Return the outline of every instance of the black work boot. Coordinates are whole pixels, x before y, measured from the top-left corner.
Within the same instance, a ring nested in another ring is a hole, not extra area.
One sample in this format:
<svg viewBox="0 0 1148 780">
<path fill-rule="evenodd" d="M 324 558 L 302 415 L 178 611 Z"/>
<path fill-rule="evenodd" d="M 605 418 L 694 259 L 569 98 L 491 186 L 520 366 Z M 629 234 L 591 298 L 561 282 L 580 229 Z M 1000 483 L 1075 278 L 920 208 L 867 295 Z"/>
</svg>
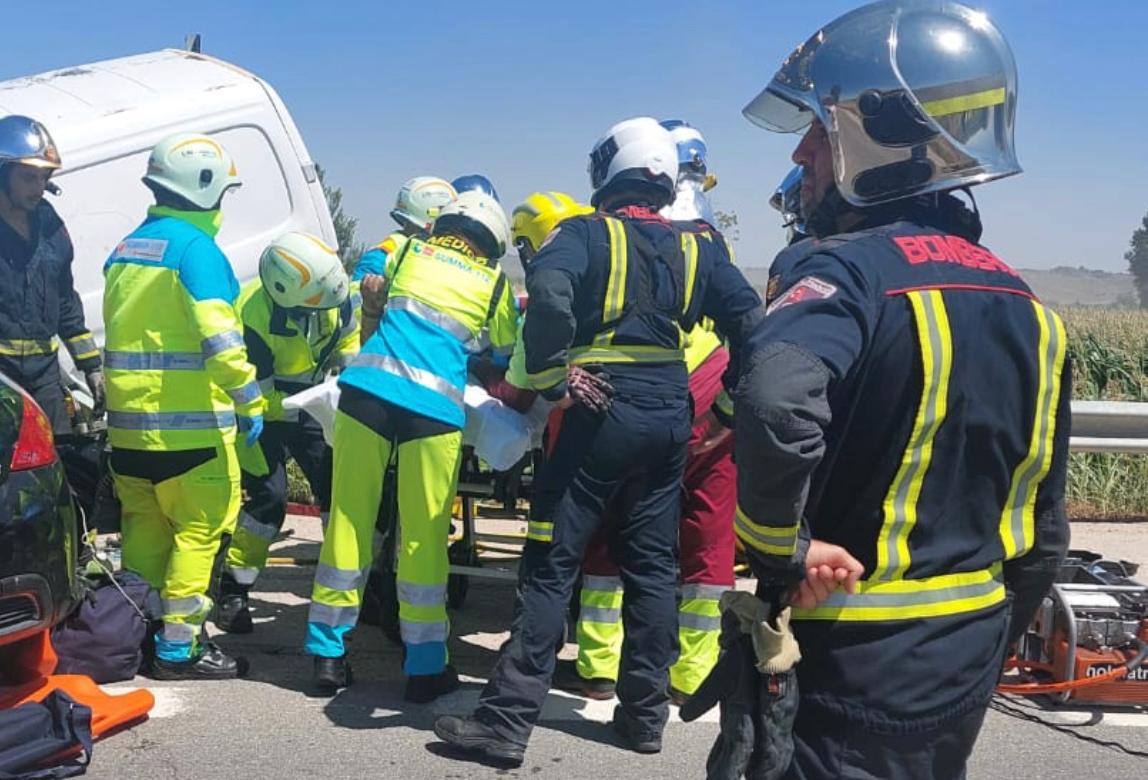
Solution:
<svg viewBox="0 0 1148 780">
<path fill-rule="evenodd" d="M 219 599 L 216 606 L 215 625 L 222 631 L 235 634 L 250 634 L 253 630 L 253 624 L 248 604 L 248 586 L 239 584 L 229 573 L 224 572 L 221 578 Z"/>
<path fill-rule="evenodd" d="M 313 676 L 313 681 L 319 692 L 325 695 L 333 695 L 341 689 L 351 686 L 353 679 L 353 675 L 350 663 L 345 654 L 338 657 L 324 657 L 318 656 L 314 657 Z"/>
<path fill-rule="evenodd" d="M 510 767 L 518 767 L 523 763 L 525 747 L 501 738 L 489 727 L 471 717 L 441 716 L 434 723 L 434 732 L 439 739 L 454 747 Z"/>
<path fill-rule="evenodd" d="M 576 662 L 571 660 L 559 660 L 556 666 L 555 673 L 552 679 L 551 687 L 556 689 L 574 693 L 593 700 L 608 700 L 614 698 L 616 690 L 616 685 L 614 681 L 607 678 L 583 678 L 578 671 Z"/>
<path fill-rule="evenodd" d="M 162 680 L 226 680 L 245 676 L 249 666 L 246 658 L 240 657 L 233 657 L 225 653 L 215 643 L 207 642 L 202 644 L 198 655 L 185 661 L 168 661 L 157 657 L 151 662 L 150 675 L 153 679 Z"/>
<path fill-rule="evenodd" d="M 613 730 L 622 740 L 625 747 L 637 753 L 648 754 L 660 753 L 662 746 L 661 734 L 651 734 L 619 705 L 615 709 L 612 724 Z"/>
<path fill-rule="evenodd" d="M 460 684 L 457 672 L 452 666 L 447 665 L 441 673 L 430 675 L 413 675 L 408 677 L 404 693 L 404 700 L 414 703 L 423 704 L 428 703 L 459 688 Z"/>
</svg>

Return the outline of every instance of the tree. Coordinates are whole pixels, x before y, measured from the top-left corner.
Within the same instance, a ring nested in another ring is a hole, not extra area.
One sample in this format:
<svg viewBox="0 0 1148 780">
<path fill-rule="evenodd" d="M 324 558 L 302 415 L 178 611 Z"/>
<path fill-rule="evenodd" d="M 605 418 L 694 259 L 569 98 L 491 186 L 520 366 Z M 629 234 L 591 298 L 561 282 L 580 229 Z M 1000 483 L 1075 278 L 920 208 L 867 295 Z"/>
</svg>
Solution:
<svg viewBox="0 0 1148 780">
<path fill-rule="evenodd" d="M 1130 250 L 1124 254 L 1124 258 L 1128 263 L 1133 276 L 1139 299 L 1141 308 L 1148 308 L 1148 214 L 1146 214 L 1140 227 L 1134 231 L 1130 243 Z"/>
<path fill-rule="evenodd" d="M 329 185 L 325 182 L 325 170 L 316 163 L 315 168 L 331 215 L 339 248 L 339 256 L 344 266 L 348 271 L 352 269 L 365 249 L 365 246 L 356 242 L 356 231 L 358 220 L 345 212 L 342 207 L 343 194 L 341 188 Z"/>
<path fill-rule="evenodd" d="M 738 216 L 736 212 L 719 210 L 714 212 L 718 229 L 732 241 L 737 241 L 739 236 Z"/>
</svg>

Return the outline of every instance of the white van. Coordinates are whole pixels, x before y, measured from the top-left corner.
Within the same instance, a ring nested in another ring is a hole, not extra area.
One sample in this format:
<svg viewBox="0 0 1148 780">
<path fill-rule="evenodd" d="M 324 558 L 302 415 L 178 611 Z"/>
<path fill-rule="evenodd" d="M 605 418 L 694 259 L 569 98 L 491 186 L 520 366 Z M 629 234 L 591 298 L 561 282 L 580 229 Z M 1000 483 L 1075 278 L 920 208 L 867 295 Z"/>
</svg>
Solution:
<svg viewBox="0 0 1148 780">
<path fill-rule="evenodd" d="M 63 192 L 47 196 L 64 219 L 75 247 L 74 274 L 90 330 L 103 342 L 102 266 L 114 246 L 143 220 L 153 197 L 141 181 L 151 147 L 173 132 L 206 132 L 220 141 L 234 157 L 243 185 L 224 199 L 222 228 L 218 239 L 241 282 L 256 276 L 259 253 L 276 235 L 291 230 L 311 232 L 335 247 L 334 229 L 314 164 L 287 109 L 269 84 L 239 67 L 205 55 L 181 50 L 165 50 L 0 82 L 0 114 L 23 114 L 43 122 L 57 143 L 64 166 L 53 180 Z"/>
</svg>

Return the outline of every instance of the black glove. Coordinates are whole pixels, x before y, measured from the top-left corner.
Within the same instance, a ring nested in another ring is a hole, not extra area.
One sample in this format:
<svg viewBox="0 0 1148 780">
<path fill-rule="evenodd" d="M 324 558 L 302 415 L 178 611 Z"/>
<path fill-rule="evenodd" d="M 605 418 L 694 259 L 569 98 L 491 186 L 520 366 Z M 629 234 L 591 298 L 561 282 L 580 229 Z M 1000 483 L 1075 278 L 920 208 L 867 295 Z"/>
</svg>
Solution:
<svg viewBox="0 0 1148 780">
<path fill-rule="evenodd" d="M 755 657 L 750 635 L 740 634 L 733 644 L 725 649 L 717 664 L 696 692 L 680 709 L 682 720 L 689 723 L 711 709 L 716 704 L 720 704 L 720 732 L 707 758 L 706 771 L 707 780 L 739 780 L 746 772 L 755 748 L 755 713 L 758 695 L 757 680 L 760 676 L 754 666 Z"/>
<path fill-rule="evenodd" d="M 695 694 L 679 711 L 684 722 L 695 720 L 716 704 L 720 705 L 720 732 L 707 759 L 707 780 L 739 780 L 742 776 L 755 780 L 777 780 L 789 769 L 794 749 L 792 730 L 797 711 L 799 695 L 795 668 L 775 674 L 766 674 L 757 670 L 758 660 L 751 635 L 742 632 L 740 621 L 730 610 L 723 612 L 722 657 Z"/>
<path fill-rule="evenodd" d="M 572 366 L 568 368 L 567 379 L 567 392 L 572 400 L 599 414 L 605 413 L 609 408 L 614 390 L 607 380 L 607 375 L 603 373 L 596 373 L 579 366 Z"/>
</svg>

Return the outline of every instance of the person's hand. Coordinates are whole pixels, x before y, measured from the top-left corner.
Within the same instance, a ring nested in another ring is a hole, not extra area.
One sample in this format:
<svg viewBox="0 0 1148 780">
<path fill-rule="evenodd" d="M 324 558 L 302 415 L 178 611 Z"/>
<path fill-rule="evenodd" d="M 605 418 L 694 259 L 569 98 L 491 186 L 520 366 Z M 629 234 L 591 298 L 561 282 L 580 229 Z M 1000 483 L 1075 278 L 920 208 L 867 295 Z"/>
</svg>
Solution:
<svg viewBox="0 0 1148 780">
<path fill-rule="evenodd" d="M 259 414 L 249 415 L 237 415 L 237 424 L 240 432 L 246 434 L 245 438 L 245 442 L 248 447 L 252 447 L 259 440 L 264 428 L 264 422 L 263 415 Z"/>
<path fill-rule="evenodd" d="M 806 577 L 789 592 L 789 603 L 796 607 L 810 609 L 826 601 L 838 587 L 843 587 L 847 593 L 854 593 L 858 581 L 864 573 L 864 566 L 842 547 L 817 540 L 812 540 L 806 556 Z"/>
<path fill-rule="evenodd" d="M 380 318 L 385 304 L 387 295 L 386 278 L 378 274 L 366 274 L 361 281 L 360 292 L 362 299 L 362 312 L 365 317 Z"/>
<path fill-rule="evenodd" d="M 688 454 L 692 457 L 696 457 L 713 449 L 725 442 L 732 436 L 733 431 L 722 424 L 712 410 L 707 410 L 698 420 L 694 428 L 704 425 L 704 435 L 700 440 L 690 446 Z"/>
<path fill-rule="evenodd" d="M 85 378 L 93 399 L 93 408 L 92 413 L 94 417 L 101 417 L 104 413 L 106 406 L 106 383 L 105 376 L 102 370 L 97 369 L 87 373 Z"/>
<path fill-rule="evenodd" d="M 604 375 L 589 371 L 579 366 L 572 366 L 568 368 L 567 379 L 568 395 L 558 402 L 560 408 L 567 408 L 574 403 L 579 403 L 595 413 L 602 414 L 608 410 L 614 390 Z"/>
</svg>

